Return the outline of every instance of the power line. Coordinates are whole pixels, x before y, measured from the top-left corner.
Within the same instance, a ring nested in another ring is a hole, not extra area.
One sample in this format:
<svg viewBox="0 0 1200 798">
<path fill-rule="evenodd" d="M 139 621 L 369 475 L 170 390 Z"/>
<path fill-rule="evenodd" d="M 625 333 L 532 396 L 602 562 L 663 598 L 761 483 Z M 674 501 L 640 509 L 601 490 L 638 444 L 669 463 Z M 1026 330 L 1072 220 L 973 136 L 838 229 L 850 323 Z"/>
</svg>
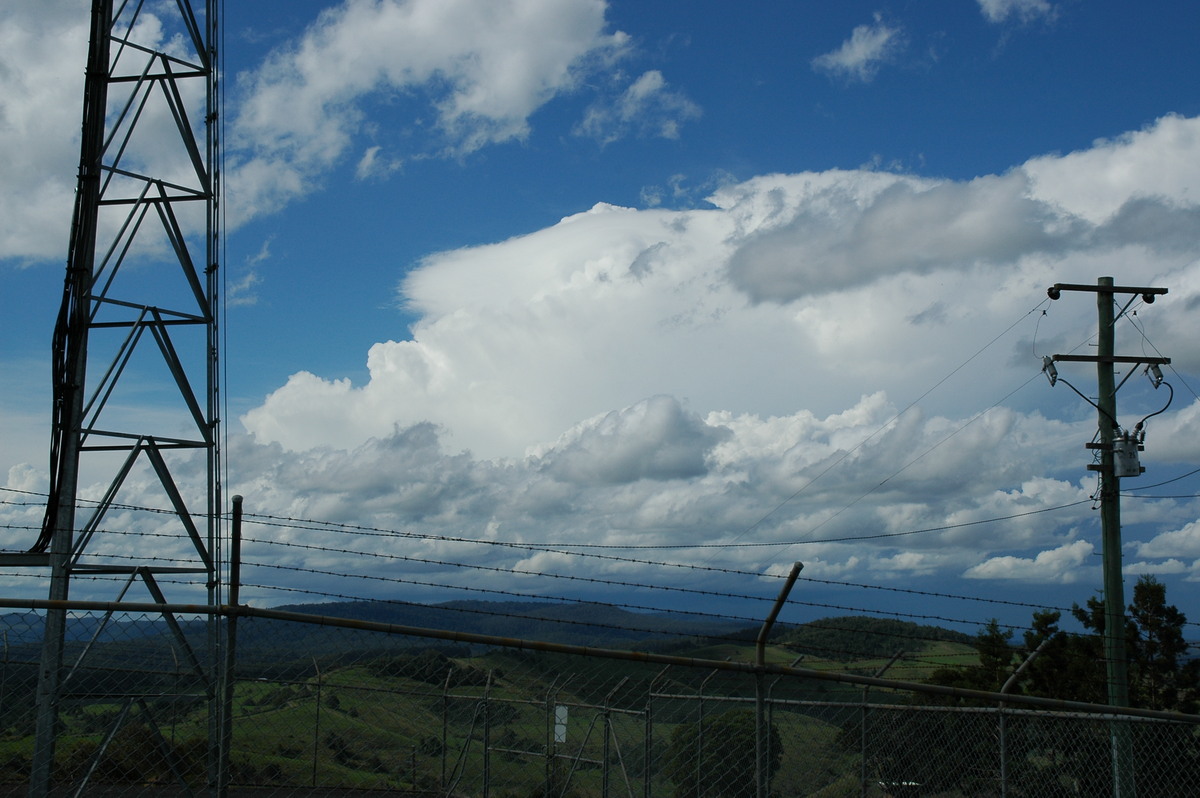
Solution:
<svg viewBox="0 0 1200 798">
<path fill-rule="evenodd" d="M 795 499 L 817 481 L 843 462 L 851 455 L 889 427 L 990 347 L 1050 300 L 1044 299 L 957 366 L 891 418 L 798 489 L 737 535 L 735 541 L 754 530 L 780 509 Z M 1010 396 L 1025 385 L 1028 381 L 1007 395 Z M 858 502 L 857 498 L 851 505 Z"/>
<path fill-rule="evenodd" d="M 1091 499 L 1086 499 L 1055 506 L 979 520 L 899 532 L 805 540 L 738 543 L 682 544 L 607 544 L 561 543 L 557 545 L 575 548 L 620 549 L 692 549 L 715 548 L 744 548 L 833 543 L 894 538 L 926 533 L 946 531 L 1019 518 L 1050 512 L 1090 503 Z"/>
<path fill-rule="evenodd" d="M 493 546 L 660 567 L 700 570 L 757 578 L 783 578 L 775 575 L 729 568 L 720 568 L 595 554 L 569 549 L 598 547 L 602 544 L 562 544 L 555 549 L 546 544 L 520 543 L 416 533 L 339 523 L 247 513 L 246 520 L 265 526 L 278 526 L 302 531 L 329 532 L 367 536 L 392 537 Z M 731 599 L 762 601 L 765 597 L 743 594 L 568 575 L 550 574 L 544 572 L 491 568 L 497 572 L 566 579 L 614 587 L 657 590 Z M 917 596 L 1035 609 L 1047 609 L 1069 612 L 1065 608 L 1049 607 L 1031 603 L 895 587 L 801 577 L 805 581 L 817 584 L 894 592 Z M 829 539 L 825 542 L 896 537 L 984 524 L 1064 509 L 1086 503 L 1081 501 L 994 518 L 897 533 Z M 335 553 L 394 558 L 450 567 L 480 567 L 455 562 L 431 560 L 277 541 L 251 539 L 251 541 L 272 545 L 283 545 Z M 864 613 L 879 613 L 874 610 L 813 602 L 793 601 L 798 604 Z M 933 621 L 978 625 L 978 621 L 938 616 L 908 616 Z M 132 505 L 121 505 L 127 509 L 166 514 L 170 511 Z M 787 544 L 741 543 L 731 545 L 737 547 Z M 121 530 L 108 533 L 154 535 L 158 533 L 138 533 Z M 11 492 L 36 495 L 31 492 L 3 488 Z M 610 549 L 633 548 L 622 546 L 603 546 Z M 723 544 L 699 544 L 697 548 Z"/>
<path fill-rule="evenodd" d="M 328 522 L 290 517 L 248 513 L 243 516 L 245 522 L 313 532 L 334 532 L 364 536 L 399 538 L 437 542 L 463 543 L 555 554 L 621 563 L 759 578 L 784 578 L 780 575 L 724 567 L 668 562 L 578 551 L 573 549 L 587 548 L 586 544 L 560 544 L 520 543 L 403 531 L 336 522 Z M 847 582 L 839 582 L 801 576 L 801 580 L 821 584 L 896 592 L 918 596 L 1041 609 L 1062 609 L 1034 604 L 947 593 Z M 961 524 L 895 533 L 882 533 L 878 536 L 853 536 L 845 538 L 831 538 L 826 542 L 903 536 L 925 532 L 933 532 L 1065 509 L 1085 502 L 1080 501 L 992 519 L 984 519 Z M 761 596 L 740 596 L 736 594 L 723 594 L 688 588 L 698 594 L 761 600 Z M 120 506 L 155 513 L 167 513 L 172 511 L 126 505 Z M 621 586 L 654 588 L 655 586 L 624 582 Z M 791 545 L 785 543 L 737 545 Z M 113 534 L 136 534 L 124 531 L 109 532 Z M 614 545 L 613 549 L 632 548 Z M 279 541 L 263 541 L 278 545 Z M 461 563 L 442 563 L 456 566 Z"/>
<path fill-rule="evenodd" d="M 267 541 L 256 539 L 246 539 L 247 543 L 253 542 L 342 554 L 357 554 L 370 557 L 497 572 L 507 575 L 524 575 L 584 582 L 612 587 L 629 588 L 722 598 L 757 601 L 770 601 L 770 596 L 753 595 L 677 586 L 659 585 L 548 572 L 510 569 L 492 566 L 433 560 L 402 555 L 362 552 L 286 542 Z M 940 616 L 902 613 L 792 599 L 790 605 L 881 615 L 960 624 L 974 624 L 976 621 Z M 631 609 L 670 612 L 677 611 L 669 608 L 652 607 L 622 603 L 615 605 Z M 451 587 L 461 590 L 460 586 L 425 582 L 420 582 L 426 586 Z M 744 618 L 751 622 L 758 622 L 756 618 Z"/>
<path fill-rule="evenodd" d="M 1200 472 L 1200 468 L 1198 468 L 1171 479 L 1149 485 L 1132 487 L 1127 489 L 1129 491 L 1137 491 L 1150 489 L 1173 483 L 1194 475 Z M 1122 497 L 1128 494 L 1122 493 Z M 1192 498 L 1190 495 L 1184 498 Z M 1148 498 L 1156 498 L 1154 497 L 1145 497 Z"/>
</svg>

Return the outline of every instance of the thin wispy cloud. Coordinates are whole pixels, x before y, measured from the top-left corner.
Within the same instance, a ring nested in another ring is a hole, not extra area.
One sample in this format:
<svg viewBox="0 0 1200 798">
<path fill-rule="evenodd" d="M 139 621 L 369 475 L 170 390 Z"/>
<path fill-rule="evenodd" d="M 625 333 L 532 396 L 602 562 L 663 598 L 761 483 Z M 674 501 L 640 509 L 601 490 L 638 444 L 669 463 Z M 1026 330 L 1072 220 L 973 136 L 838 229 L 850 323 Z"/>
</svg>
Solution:
<svg viewBox="0 0 1200 798">
<path fill-rule="evenodd" d="M 869 82 L 874 79 L 881 67 L 891 61 L 905 47 L 905 38 L 902 28 L 885 23 L 881 14 L 876 14 L 873 24 L 856 26 L 847 40 L 836 49 L 813 58 L 811 64 L 814 70 L 852 81 Z"/>
<path fill-rule="evenodd" d="M 991 23 L 1002 23 L 1012 19 L 1024 23 L 1040 18 L 1052 18 L 1056 12 L 1055 6 L 1047 0 L 977 0 L 984 17 Z"/>
<path fill-rule="evenodd" d="M 682 93 L 670 88 L 659 70 L 651 70 L 644 73 L 614 99 L 594 103 L 587 110 L 584 118 L 575 128 L 575 134 L 593 138 L 607 144 L 631 135 L 643 137 L 658 137 L 666 139 L 679 139 L 682 125 L 701 117 L 701 108 Z"/>
<path fill-rule="evenodd" d="M 355 177 L 359 180 L 383 179 L 402 169 L 404 162 L 400 159 L 388 158 L 380 145 L 375 145 L 366 149 L 355 168 Z"/>
<path fill-rule="evenodd" d="M 227 284 L 225 290 L 226 302 L 230 307 L 249 306 L 257 305 L 259 298 L 259 290 L 263 283 L 262 268 L 271 258 L 271 246 L 273 239 L 269 238 L 264 240 L 258 252 L 246 259 L 240 272 L 231 283 Z"/>
</svg>

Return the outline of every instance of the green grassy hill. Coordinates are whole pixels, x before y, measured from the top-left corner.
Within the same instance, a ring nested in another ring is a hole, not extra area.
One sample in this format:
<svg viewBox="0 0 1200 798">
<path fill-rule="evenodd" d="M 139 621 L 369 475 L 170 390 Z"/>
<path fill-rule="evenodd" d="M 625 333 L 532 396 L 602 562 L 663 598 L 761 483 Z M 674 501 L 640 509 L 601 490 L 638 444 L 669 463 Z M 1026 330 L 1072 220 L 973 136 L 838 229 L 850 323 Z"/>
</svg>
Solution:
<svg viewBox="0 0 1200 798">
<path fill-rule="evenodd" d="M 752 707 L 756 681 L 746 674 L 512 649 L 440 644 L 421 638 L 395 638 L 325 626 L 245 619 L 239 626 L 238 676 L 233 707 L 233 783 L 417 791 L 444 789 L 477 795 L 485 770 L 495 795 L 511 798 L 535 796 L 548 779 L 570 780 L 572 796 L 599 795 L 605 778 L 630 782 L 608 787 L 623 793 L 650 769 L 656 796 L 671 796 L 671 747 L 678 731 L 706 713 L 711 717 Z M 65 706 L 59 757 L 65 774 L 77 776 L 85 771 L 108 732 L 119 726 L 96 777 L 109 783 L 170 776 L 154 728 L 190 774 L 201 773 L 209 722 L 202 686 L 191 686 L 192 695 L 171 696 L 185 686 L 177 664 L 143 672 L 120 669 L 168 643 L 167 634 L 152 635 L 142 622 L 136 640 L 98 644 L 95 653 L 106 666 L 85 681 L 95 692 Z M 622 612 L 604 605 L 484 604 L 434 608 L 360 603 L 306 607 L 313 614 L 424 626 L 457 616 L 463 628 L 528 639 L 562 640 L 616 648 L 658 650 L 686 658 L 754 662 L 756 630 Z M 834 618 L 793 627 L 780 627 L 766 649 L 767 662 L 824 671 L 875 673 L 900 649 L 906 656 L 887 670 L 887 677 L 917 681 L 938 665 L 978 663 L 970 637 L 934 627 L 868 618 Z M 828 680 L 772 677 L 764 684 L 772 701 L 772 721 L 788 753 L 773 782 L 792 794 L 842 794 L 840 784 L 856 784 L 843 736 L 863 696 L 861 689 Z M 28 706 L 0 739 L 0 768 L 27 768 L 33 728 Z M 160 694 L 122 719 L 124 697 L 141 691 Z M 565 740 L 555 740 L 557 712 L 566 712 Z M 120 685 L 101 681 L 121 671 Z"/>
</svg>

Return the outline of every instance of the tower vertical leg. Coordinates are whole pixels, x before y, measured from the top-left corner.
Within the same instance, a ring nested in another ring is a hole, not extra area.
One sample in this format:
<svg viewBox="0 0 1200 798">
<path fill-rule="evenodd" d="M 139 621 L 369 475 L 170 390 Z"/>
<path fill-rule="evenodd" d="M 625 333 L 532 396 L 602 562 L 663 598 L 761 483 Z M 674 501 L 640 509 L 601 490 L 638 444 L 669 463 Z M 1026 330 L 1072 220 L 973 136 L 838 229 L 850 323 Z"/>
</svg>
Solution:
<svg viewBox="0 0 1200 798">
<path fill-rule="evenodd" d="M 53 337 L 53 414 L 49 496 L 41 535 L 24 558 L 50 571 L 49 600 L 69 603 L 73 579 L 86 574 L 91 590 L 102 590 L 106 578 L 127 585 L 141 579 L 157 605 L 168 603 L 154 574 L 170 573 L 177 584 L 193 579 L 205 596 L 180 604 L 221 601 L 221 515 L 218 386 L 218 317 L 220 240 L 217 51 L 217 0 L 178 0 L 172 3 L 93 1 L 84 91 L 79 168 L 63 298 Z M 36 705 L 36 729 L 29 792 L 39 798 L 54 787 L 54 758 L 63 727 L 61 713 L 70 685 L 63 669 L 69 619 L 67 606 L 54 606 L 46 612 Z M 105 529 L 130 474 L 139 466 L 162 491 L 152 506 L 173 508 L 171 514 L 149 513 L 144 521 L 121 519 L 119 528 Z M 108 408 L 121 405 L 126 381 L 142 385 L 155 378 L 176 392 L 169 407 L 131 417 Z M 215 740 L 220 641 L 211 619 L 207 658 L 192 658 L 195 683 L 209 701 L 209 736 Z M 100 484 L 103 499 L 88 503 L 89 518 L 77 517 L 79 486 Z M 168 142 L 157 131 L 150 142 L 141 128 L 165 119 L 172 120 Z M 88 546 L 108 532 L 104 554 L 93 555 Z M 113 692 L 137 691 L 138 679 L 130 678 Z M 186 98 L 201 98 L 202 108 L 189 108 Z M 170 547 L 170 556 L 161 557 L 158 545 Z M 181 635 L 173 645 L 191 646 Z M 138 702 L 145 713 L 152 703 Z"/>
</svg>

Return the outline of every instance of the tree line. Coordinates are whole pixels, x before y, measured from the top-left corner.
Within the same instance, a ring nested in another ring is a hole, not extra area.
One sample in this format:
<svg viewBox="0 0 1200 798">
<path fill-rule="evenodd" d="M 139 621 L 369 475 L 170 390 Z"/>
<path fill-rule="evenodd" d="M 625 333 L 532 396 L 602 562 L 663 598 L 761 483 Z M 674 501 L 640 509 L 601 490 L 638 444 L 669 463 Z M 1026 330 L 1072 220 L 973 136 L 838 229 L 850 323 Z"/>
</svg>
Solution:
<svg viewBox="0 0 1200 798">
<path fill-rule="evenodd" d="M 1074 604 L 1070 615 L 1088 631 L 1084 633 L 1068 633 L 1061 628 L 1062 612 L 1055 610 L 1036 610 L 1018 648 L 1012 645 L 1013 632 L 992 619 L 975 637 L 980 660 L 978 665 L 940 668 L 929 676 L 932 683 L 991 691 L 999 690 L 1026 657 L 1031 658 L 1013 692 L 1066 700 L 1107 703 L 1107 670 L 1104 644 L 1105 616 L 1103 599 L 1092 597 L 1082 606 Z M 1191 655 L 1185 635 L 1187 620 L 1183 612 L 1167 602 L 1166 586 L 1150 574 L 1138 578 L 1125 618 L 1131 706 L 1195 714 L 1200 707 L 1200 658 Z"/>
</svg>

